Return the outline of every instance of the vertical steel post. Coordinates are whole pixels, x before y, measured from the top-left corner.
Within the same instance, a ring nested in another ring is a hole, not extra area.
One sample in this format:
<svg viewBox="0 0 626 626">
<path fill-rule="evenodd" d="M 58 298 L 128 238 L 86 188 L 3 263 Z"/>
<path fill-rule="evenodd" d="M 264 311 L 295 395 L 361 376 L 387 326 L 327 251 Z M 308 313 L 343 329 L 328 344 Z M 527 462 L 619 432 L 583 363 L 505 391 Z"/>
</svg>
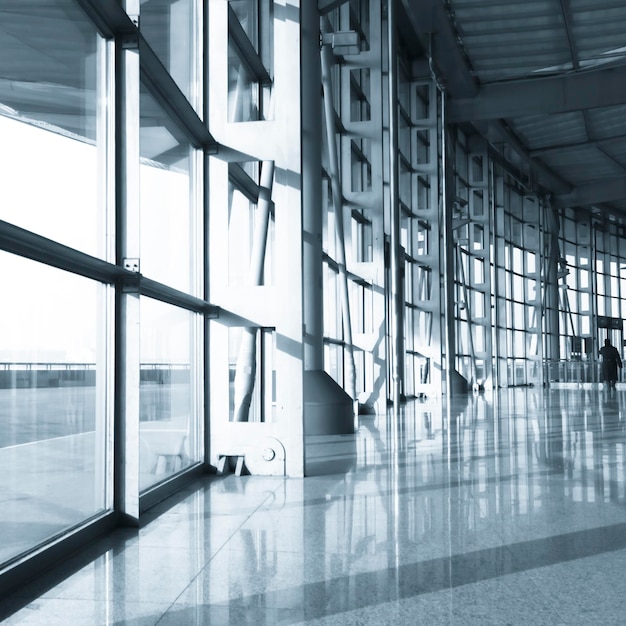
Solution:
<svg viewBox="0 0 626 626">
<path fill-rule="evenodd" d="M 304 370 L 324 370 L 323 325 L 323 299 L 320 295 L 323 289 L 322 234 L 322 199 L 321 195 L 322 147 L 320 40 L 320 17 L 316 2 L 302 2 L 301 9 L 301 62 L 303 79 L 301 83 L 302 133 L 303 261 L 303 307 L 304 329 Z"/>
<path fill-rule="evenodd" d="M 546 295 L 546 331 L 547 337 L 546 358 L 552 362 L 560 360 L 559 350 L 560 320 L 559 301 L 558 268 L 560 256 L 559 237 L 559 221 L 556 211 L 547 198 L 545 202 L 546 219 L 548 227 L 549 245 L 549 264 L 545 283 Z"/>
<path fill-rule="evenodd" d="M 340 276 L 339 289 L 342 308 L 343 332 L 345 347 L 347 354 L 346 373 L 348 392 L 352 399 L 356 402 L 356 381 L 349 299 L 345 247 L 343 205 L 343 196 L 341 190 L 341 181 L 335 133 L 335 115 L 332 85 L 331 69 L 333 64 L 332 59 L 332 53 L 328 45 L 323 45 L 321 51 L 321 69 L 327 140 L 328 146 L 331 184 L 334 210 L 337 240 L 337 261 Z M 327 33 L 328 29 L 325 20 L 321 20 L 322 26 L 322 32 Z"/>
<path fill-rule="evenodd" d="M 138 523 L 139 513 L 140 395 L 140 297 L 138 282 L 118 288 L 116 295 L 116 379 L 114 459 L 115 507 L 124 522 L 133 525 Z M 116 109 L 115 149 L 116 157 L 116 264 L 134 268 L 139 277 L 140 238 L 139 179 L 140 155 L 140 76 L 138 34 L 121 36 L 116 42 L 116 62 L 117 70 L 115 95 Z M 128 15 L 139 16 L 139 0 L 127 0 L 124 4 Z"/>
<path fill-rule="evenodd" d="M 445 332 L 445 371 L 446 379 L 445 383 L 446 395 L 450 398 L 452 391 L 452 375 L 455 370 L 454 357 L 455 316 L 454 311 L 454 253 L 452 237 L 452 203 L 450 197 L 453 191 L 451 185 L 453 172 L 448 163 L 450 156 L 448 144 L 448 136 L 446 116 L 446 94 L 442 89 L 441 94 L 441 116 L 442 174 L 441 203 L 442 209 L 440 217 L 442 227 L 443 253 L 442 257 L 443 289 L 443 321 Z"/>
<path fill-rule="evenodd" d="M 398 154 L 399 150 L 398 129 L 397 40 L 397 32 L 395 0 L 389 0 L 387 15 L 388 43 L 389 126 L 390 206 L 390 235 L 391 257 L 390 261 L 391 279 L 391 311 L 393 322 L 391 326 L 392 352 L 393 404 L 396 415 L 403 396 L 404 384 L 404 308 L 403 285 L 404 262 L 401 244 L 401 227 L 399 193 L 399 175 Z"/>
<path fill-rule="evenodd" d="M 493 243 L 492 276 L 492 289 L 487 305 L 492 309 L 492 377 L 494 390 L 500 387 L 500 352 L 499 331 L 501 322 L 500 318 L 498 301 L 501 291 L 499 276 L 499 247 L 500 239 L 498 235 L 500 215 L 498 211 L 495 166 L 493 161 L 490 157 L 488 167 L 489 212 L 490 230 L 490 239 Z"/>
</svg>

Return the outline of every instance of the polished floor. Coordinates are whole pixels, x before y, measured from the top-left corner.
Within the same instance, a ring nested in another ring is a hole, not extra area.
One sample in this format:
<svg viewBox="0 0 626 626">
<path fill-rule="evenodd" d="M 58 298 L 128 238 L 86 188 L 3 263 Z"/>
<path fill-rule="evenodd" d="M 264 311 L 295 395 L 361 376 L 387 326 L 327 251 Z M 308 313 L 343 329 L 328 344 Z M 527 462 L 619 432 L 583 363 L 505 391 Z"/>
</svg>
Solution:
<svg viewBox="0 0 626 626">
<path fill-rule="evenodd" d="M 150 521 L 138 530 L 122 529 L 68 560 L 59 572 L 6 599 L 0 606 L 6 624 L 60 625 L 353 624 L 562 624 L 626 624 L 626 389 L 545 389 L 528 388 L 473 395 L 442 405 L 438 399 L 407 404 L 395 429 L 390 416 L 365 416 L 355 437 L 315 438 L 308 442 L 310 476 L 304 479 L 230 475 L 210 478 L 195 484 L 151 512 Z"/>
</svg>

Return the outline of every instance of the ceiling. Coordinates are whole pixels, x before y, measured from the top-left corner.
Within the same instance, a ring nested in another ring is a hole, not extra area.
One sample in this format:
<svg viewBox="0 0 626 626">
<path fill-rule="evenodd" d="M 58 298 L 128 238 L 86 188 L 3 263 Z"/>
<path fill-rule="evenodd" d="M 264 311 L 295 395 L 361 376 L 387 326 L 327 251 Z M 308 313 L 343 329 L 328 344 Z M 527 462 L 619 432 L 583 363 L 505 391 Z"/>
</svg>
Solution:
<svg viewBox="0 0 626 626">
<path fill-rule="evenodd" d="M 495 145 L 505 146 L 531 172 L 538 185 L 548 192 L 556 206 L 582 208 L 623 221 L 626 211 L 626 0 L 401 0 L 403 16 L 409 20 L 424 50 L 431 50 L 435 69 L 448 94 L 448 120 L 470 125 Z"/>
</svg>

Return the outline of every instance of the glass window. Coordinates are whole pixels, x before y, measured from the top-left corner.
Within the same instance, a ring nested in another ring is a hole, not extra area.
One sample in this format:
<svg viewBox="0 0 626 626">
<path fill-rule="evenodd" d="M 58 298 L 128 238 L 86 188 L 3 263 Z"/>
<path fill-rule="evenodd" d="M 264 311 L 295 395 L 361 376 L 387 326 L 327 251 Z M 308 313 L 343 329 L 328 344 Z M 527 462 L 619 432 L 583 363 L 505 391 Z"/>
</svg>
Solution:
<svg viewBox="0 0 626 626">
<path fill-rule="evenodd" d="M 198 232 L 196 200 L 192 191 L 194 164 L 196 155 L 189 142 L 146 89 L 141 90 L 141 124 L 140 139 L 141 161 L 140 171 L 141 247 L 141 273 L 148 277 L 167 284 L 180 290 L 197 295 L 199 290 L 194 269 L 201 266 L 197 241 Z"/>
<path fill-rule="evenodd" d="M 0 59 L 0 170 L 3 174 L 0 189 L 0 219 L 95 256 L 107 258 L 104 214 L 107 200 L 104 177 L 98 174 L 106 171 L 105 143 L 107 130 L 103 90 L 99 86 L 106 78 L 107 46 L 74 1 L 59 0 L 42 4 L 26 1 L 0 5 L 0 37 L 3 53 Z"/>
<path fill-rule="evenodd" d="M 201 340 L 197 314 L 145 297 L 141 299 L 140 348 L 141 359 L 140 372 L 140 489 L 145 489 L 189 466 L 201 460 L 201 436 L 199 372 L 198 368 Z"/>
<path fill-rule="evenodd" d="M 338 285 L 339 277 L 337 271 L 332 268 L 326 263 L 324 263 L 324 324 L 323 324 L 325 336 L 336 339 L 340 338 L 341 318 L 341 314 L 338 296 Z"/>
<path fill-rule="evenodd" d="M 258 50 L 258 0 L 229 0 L 230 5 L 253 46 Z"/>
<path fill-rule="evenodd" d="M 485 318 L 485 293 L 477 291 L 473 291 L 473 305 L 472 316 L 475 318 Z"/>
<path fill-rule="evenodd" d="M 198 27 L 201 23 L 200 16 L 196 14 L 198 4 L 196 0 L 141 0 L 140 17 L 141 32 L 150 46 L 155 52 L 183 93 L 195 108 L 199 111 L 202 104 L 200 98 L 201 91 L 198 77 L 200 73 L 197 66 L 202 55 L 198 53 Z"/>
<path fill-rule="evenodd" d="M 273 281 L 273 254 L 274 222 L 271 214 L 263 213 L 257 204 L 251 201 L 241 191 L 231 184 L 229 187 L 228 258 L 228 272 L 229 284 L 239 286 L 257 284 L 259 274 L 261 278 L 261 285 L 271 285 Z M 265 241 L 265 250 L 262 267 L 251 268 L 252 253 L 254 245 L 261 245 L 261 241 Z"/>
<path fill-rule="evenodd" d="M 330 344 L 326 343 L 324 347 L 324 360 L 325 370 L 339 385 L 343 385 L 343 350 L 342 346 L 335 344 Z"/>
<path fill-rule="evenodd" d="M 580 311 L 584 313 L 590 311 L 590 296 L 588 293 L 582 292 L 579 294 L 580 300 Z"/>
<path fill-rule="evenodd" d="M 526 282 L 526 297 L 528 302 L 534 302 L 537 298 L 537 280 L 527 279 Z"/>
<path fill-rule="evenodd" d="M 590 331 L 590 317 L 588 316 L 581 316 L 580 321 L 581 322 L 580 331 L 582 335 L 589 335 Z"/>
<path fill-rule="evenodd" d="M 275 381 L 275 334 L 272 329 L 252 327 L 230 327 L 229 332 L 229 420 L 237 422 L 270 422 L 275 420 L 275 402 L 276 398 Z"/>
<path fill-rule="evenodd" d="M 260 120 L 259 85 L 254 80 L 241 56 L 237 47 L 231 42 L 229 45 L 229 57 L 228 61 L 229 69 L 229 92 L 228 96 L 229 104 L 229 122 L 242 122 Z"/>
<path fill-rule="evenodd" d="M 107 509 L 112 505 L 108 462 L 108 387 L 106 375 L 108 355 L 107 335 L 108 315 L 112 308 L 112 296 L 108 288 L 100 283 L 0 251 L 0 290 L 3 295 L 3 305 L 0 309 L 0 328 L 5 330 L 0 346 L 0 453 L 3 539 L 0 545 L 0 562 L 4 562 Z"/>
<path fill-rule="evenodd" d="M 474 348 L 476 352 L 484 352 L 486 348 L 485 339 L 485 328 L 481 325 L 473 325 L 474 333 L 474 338 L 473 336 L 474 344 Z"/>
<path fill-rule="evenodd" d="M 483 284 L 485 281 L 485 274 L 484 261 L 483 259 L 474 257 L 473 260 L 473 280 L 474 284 Z"/>
<path fill-rule="evenodd" d="M 483 250 L 485 243 L 484 233 L 484 229 L 483 225 L 477 224 L 473 224 L 473 242 L 472 249 L 478 251 Z"/>
<path fill-rule="evenodd" d="M 589 287 L 589 271 L 587 270 L 579 270 L 579 285 L 581 289 L 588 289 Z"/>
</svg>

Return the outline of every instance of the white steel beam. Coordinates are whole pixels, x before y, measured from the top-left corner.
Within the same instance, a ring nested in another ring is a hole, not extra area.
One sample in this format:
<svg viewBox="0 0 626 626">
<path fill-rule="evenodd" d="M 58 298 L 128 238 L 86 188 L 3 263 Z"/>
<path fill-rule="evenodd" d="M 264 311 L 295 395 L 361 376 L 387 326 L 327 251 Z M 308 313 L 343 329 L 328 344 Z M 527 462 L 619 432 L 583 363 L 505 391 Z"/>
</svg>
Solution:
<svg viewBox="0 0 626 626">
<path fill-rule="evenodd" d="M 457 42 L 457 35 L 452 29 L 444 3 L 439 0 L 423 0 L 417 1 L 401 0 L 401 5 L 404 9 L 404 13 L 417 35 L 424 50 L 431 53 L 437 74 L 445 81 L 446 92 L 453 97 L 470 98 L 478 93 L 478 83 L 471 74 L 468 61 Z"/>
<path fill-rule="evenodd" d="M 586 206 L 615 201 L 622 200 L 626 197 L 626 177 L 619 177 L 611 179 L 605 179 L 589 183 L 579 184 L 575 189 L 568 193 L 556 196 L 555 201 L 556 205 L 560 207 Z"/>
<path fill-rule="evenodd" d="M 510 81 L 483 85 L 474 97 L 452 98 L 449 103 L 448 120 L 453 123 L 508 118 L 541 114 L 552 114 L 625 104 L 626 100 L 626 65 L 621 66 L 588 70 L 557 76 Z"/>
<path fill-rule="evenodd" d="M 343 4 L 349 0 L 318 0 L 318 9 L 321 16 L 325 15 Z"/>
</svg>

